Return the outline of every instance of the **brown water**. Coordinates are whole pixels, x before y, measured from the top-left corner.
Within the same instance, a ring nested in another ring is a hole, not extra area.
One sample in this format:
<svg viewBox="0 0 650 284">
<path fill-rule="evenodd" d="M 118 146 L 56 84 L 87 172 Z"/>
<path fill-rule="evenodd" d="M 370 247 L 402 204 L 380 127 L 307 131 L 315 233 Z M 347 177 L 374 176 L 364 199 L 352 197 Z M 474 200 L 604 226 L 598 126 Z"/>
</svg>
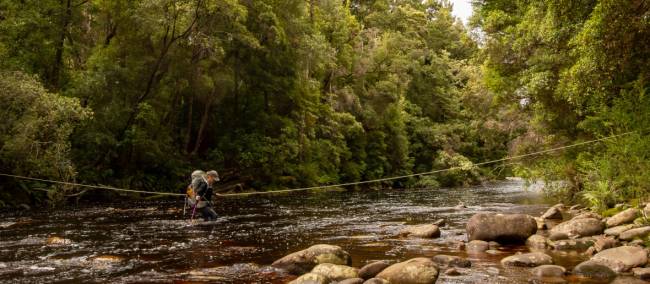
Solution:
<svg viewBox="0 0 650 284">
<path fill-rule="evenodd" d="M 526 251 L 525 246 L 506 247 L 503 254 L 469 256 L 455 249 L 451 242 L 465 239 L 464 225 L 470 216 L 479 212 L 503 212 L 539 215 L 548 207 L 538 192 L 525 190 L 521 181 L 505 181 L 476 187 L 430 190 L 315 193 L 219 200 L 216 209 L 220 216 L 219 220 L 192 225 L 183 217 L 183 201 L 72 208 L 51 212 L 36 212 L 27 217 L 3 216 L 0 220 L 0 282 L 15 283 L 40 283 L 47 282 L 70 283 L 170 283 L 201 282 L 224 283 L 283 283 L 296 277 L 268 267 L 273 261 L 289 253 L 320 243 L 339 245 L 349 252 L 356 268 L 375 260 L 401 261 L 414 257 L 450 254 L 469 257 L 473 263 L 473 268 L 460 270 L 465 275 L 454 277 L 442 276 L 437 283 L 526 283 L 529 277 L 528 269 L 505 268 L 500 266 L 499 259 L 519 251 Z M 400 237 L 398 233 L 405 225 L 431 222 L 439 218 L 448 222 L 442 229 L 442 238 L 432 240 Z M 583 260 L 584 256 L 574 253 L 553 254 L 557 263 L 571 267 Z M 47 244 L 49 238 L 54 236 L 66 239 L 58 244 Z M 453 208 L 461 202 L 468 206 L 463 209 Z"/>
</svg>

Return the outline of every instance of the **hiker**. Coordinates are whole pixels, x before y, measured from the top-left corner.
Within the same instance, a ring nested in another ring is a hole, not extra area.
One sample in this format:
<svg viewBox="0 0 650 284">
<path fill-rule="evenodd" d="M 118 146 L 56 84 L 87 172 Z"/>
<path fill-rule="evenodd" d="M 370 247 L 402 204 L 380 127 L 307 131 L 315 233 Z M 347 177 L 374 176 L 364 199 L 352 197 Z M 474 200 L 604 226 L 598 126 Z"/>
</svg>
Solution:
<svg viewBox="0 0 650 284">
<path fill-rule="evenodd" d="M 213 186 L 215 182 L 219 181 L 219 176 L 217 171 L 212 170 L 203 175 L 197 175 L 196 179 L 193 174 L 192 188 L 194 192 L 195 198 L 196 204 L 195 202 L 196 209 L 200 212 L 206 222 L 207 221 L 216 220 L 217 215 L 212 206 Z"/>
</svg>

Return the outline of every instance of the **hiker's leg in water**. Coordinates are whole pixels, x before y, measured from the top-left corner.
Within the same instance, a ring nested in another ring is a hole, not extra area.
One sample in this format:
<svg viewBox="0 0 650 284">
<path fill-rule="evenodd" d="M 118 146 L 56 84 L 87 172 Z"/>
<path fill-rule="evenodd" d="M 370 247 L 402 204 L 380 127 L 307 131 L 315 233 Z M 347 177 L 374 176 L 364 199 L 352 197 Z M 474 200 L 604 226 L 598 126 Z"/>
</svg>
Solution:
<svg viewBox="0 0 650 284">
<path fill-rule="evenodd" d="M 201 212 L 204 219 L 206 221 L 216 220 L 217 219 L 217 215 L 215 211 L 210 206 L 206 206 L 201 209 L 202 210 Z"/>
</svg>

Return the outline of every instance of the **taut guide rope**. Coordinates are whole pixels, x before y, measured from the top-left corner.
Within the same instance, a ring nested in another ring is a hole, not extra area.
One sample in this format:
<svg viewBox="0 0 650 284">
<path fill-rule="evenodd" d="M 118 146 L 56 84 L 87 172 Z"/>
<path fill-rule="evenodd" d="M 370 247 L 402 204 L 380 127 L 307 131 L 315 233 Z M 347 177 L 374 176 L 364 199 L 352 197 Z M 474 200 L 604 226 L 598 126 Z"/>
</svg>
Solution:
<svg viewBox="0 0 650 284">
<path fill-rule="evenodd" d="M 224 194 L 220 193 L 215 193 L 214 195 L 222 197 L 260 195 L 278 193 L 283 193 L 314 190 L 319 189 L 332 188 L 386 181 L 396 180 L 405 178 L 423 176 L 460 169 L 467 168 L 460 166 L 406 175 L 354 182 L 308 187 L 280 190 L 257 192 L 231 193 Z M 168 196 L 185 196 L 185 194 L 164 192 L 157 192 L 138 190 L 119 188 L 107 186 L 91 185 L 60 181 L 36 178 L 24 176 L 0 173 L 0 176 L 51 183 L 74 186 L 85 187 L 91 189 L 103 189 L 121 192 L 125 192 L 149 194 Z M 630 134 L 638 131 L 632 131 L 624 133 L 572 144 L 549 149 L 525 154 L 472 164 L 473 167 L 481 166 L 538 155 L 560 150 L 594 143 Z"/>
</svg>

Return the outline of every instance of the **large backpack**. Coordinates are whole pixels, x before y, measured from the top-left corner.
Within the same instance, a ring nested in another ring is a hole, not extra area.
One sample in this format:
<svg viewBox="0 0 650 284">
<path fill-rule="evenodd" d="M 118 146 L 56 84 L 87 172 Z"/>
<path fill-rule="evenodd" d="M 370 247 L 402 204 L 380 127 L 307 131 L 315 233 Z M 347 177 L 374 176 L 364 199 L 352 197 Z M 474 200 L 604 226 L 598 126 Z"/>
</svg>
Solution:
<svg viewBox="0 0 650 284">
<path fill-rule="evenodd" d="M 187 198 L 187 202 L 189 206 L 195 206 L 196 202 L 196 190 L 201 182 L 206 182 L 207 184 L 207 181 L 205 177 L 205 173 L 201 171 L 196 171 L 194 172 L 197 173 L 192 175 L 192 180 L 186 191 Z M 201 200 L 197 206 L 197 208 L 200 208 L 205 207 L 206 204 L 204 200 Z"/>
</svg>

